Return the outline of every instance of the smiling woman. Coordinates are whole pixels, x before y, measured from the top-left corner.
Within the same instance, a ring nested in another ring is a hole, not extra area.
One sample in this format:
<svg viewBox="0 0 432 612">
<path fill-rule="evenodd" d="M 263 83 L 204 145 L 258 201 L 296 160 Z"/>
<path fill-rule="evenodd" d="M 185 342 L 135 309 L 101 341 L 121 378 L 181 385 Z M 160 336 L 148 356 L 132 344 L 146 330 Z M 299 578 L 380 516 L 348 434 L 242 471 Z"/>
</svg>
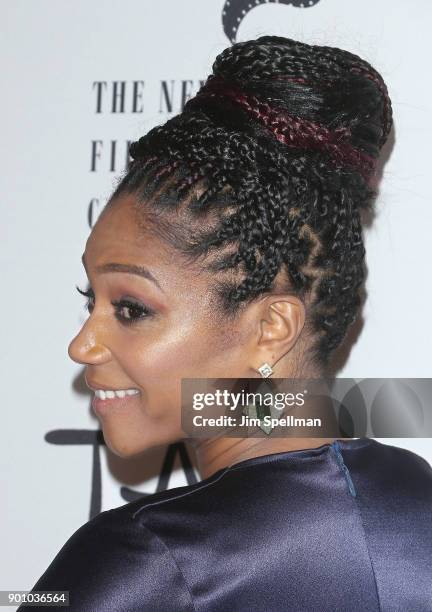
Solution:
<svg viewBox="0 0 432 612">
<path fill-rule="evenodd" d="M 279 611 L 432 610 L 431 557 L 432 468 L 416 454 L 366 438 L 280 437 L 184 436 L 181 417 L 181 379 L 319 378 L 328 375 L 334 354 L 360 312 L 365 253 L 360 213 L 371 209 L 375 194 L 376 162 L 392 127 L 392 106 L 382 76 L 366 61 L 342 49 L 307 44 L 280 37 L 266 36 L 231 46 L 215 59 L 212 74 L 180 114 L 150 131 L 131 146 L 132 161 L 93 228 L 82 255 L 91 288 L 77 290 L 86 297 L 89 316 L 69 347 L 69 357 L 85 367 L 86 384 L 95 391 L 94 405 L 109 449 L 125 458 L 157 446 L 188 438 L 196 455 L 202 482 L 168 490 L 99 514 L 72 535 L 32 590 L 69 590 L 71 611 Z"/>
</svg>

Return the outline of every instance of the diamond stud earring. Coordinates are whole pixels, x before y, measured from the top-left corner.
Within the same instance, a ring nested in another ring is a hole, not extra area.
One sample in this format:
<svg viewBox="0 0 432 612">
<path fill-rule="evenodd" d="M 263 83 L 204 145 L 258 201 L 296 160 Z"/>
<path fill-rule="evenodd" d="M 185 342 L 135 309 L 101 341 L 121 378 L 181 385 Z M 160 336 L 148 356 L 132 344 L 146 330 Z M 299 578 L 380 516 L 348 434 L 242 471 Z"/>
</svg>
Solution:
<svg viewBox="0 0 432 612">
<path fill-rule="evenodd" d="M 273 370 L 271 366 L 266 362 L 265 361 L 258 369 L 258 370 L 263 378 L 266 378 L 270 376 L 273 372 Z"/>
</svg>

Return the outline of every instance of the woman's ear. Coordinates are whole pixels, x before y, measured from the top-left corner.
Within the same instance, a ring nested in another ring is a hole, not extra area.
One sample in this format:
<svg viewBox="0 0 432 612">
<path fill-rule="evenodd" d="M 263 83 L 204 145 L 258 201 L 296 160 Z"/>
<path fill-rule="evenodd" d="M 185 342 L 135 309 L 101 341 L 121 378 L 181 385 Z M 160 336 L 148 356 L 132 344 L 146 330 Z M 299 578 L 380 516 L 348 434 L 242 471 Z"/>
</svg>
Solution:
<svg viewBox="0 0 432 612">
<path fill-rule="evenodd" d="M 253 368 L 257 369 L 262 363 L 267 362 L 272 366 L 290 351 L 296 343 L 304 327 L 306 315 L 305 307 L 302 301 L 294 295 L 276 295 L 272 294 L 259 303 L 259 324 L 257 345 L 254 358 L 258 362 L 253 364 Z"/>
</svg>

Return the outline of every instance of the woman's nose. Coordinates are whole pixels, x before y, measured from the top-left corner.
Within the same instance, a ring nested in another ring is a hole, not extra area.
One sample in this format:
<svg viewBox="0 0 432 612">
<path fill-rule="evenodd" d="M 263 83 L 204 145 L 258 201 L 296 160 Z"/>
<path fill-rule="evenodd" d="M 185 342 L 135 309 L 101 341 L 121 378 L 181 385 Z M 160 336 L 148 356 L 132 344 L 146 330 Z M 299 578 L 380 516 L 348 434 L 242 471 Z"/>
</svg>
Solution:
<svg viewBox="0 0 432 612">
<path fill-rule="evenodd" d="M 68 351 L 69 357 L 74 361 L 83 365 L 90 364 L 99 364 L 104 363 L 110 359 L 111 355 L 110 351 L 103 342 L 101 336 L 94 329 L 90 329 L 88 325 L 90 320 L 89 318 L 80 331 L 69 344 Z"/>
</svg>

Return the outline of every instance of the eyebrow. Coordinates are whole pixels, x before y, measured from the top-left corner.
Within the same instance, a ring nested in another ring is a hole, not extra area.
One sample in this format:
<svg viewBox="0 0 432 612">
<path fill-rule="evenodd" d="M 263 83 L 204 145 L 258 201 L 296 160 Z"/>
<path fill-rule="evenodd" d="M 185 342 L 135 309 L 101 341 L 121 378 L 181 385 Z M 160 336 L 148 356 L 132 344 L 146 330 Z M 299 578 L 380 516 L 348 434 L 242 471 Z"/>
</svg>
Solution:
<svg viewBox="0 0 432 612">
<path fill-rule="evenodd" d="M 162 292 L 164 291 L 157 280 L 149 270 L 149 269 L 144 266 L 142 266 L 131 264 L 125 264 L 119 263 L 109 262 L 96 267 L 96 271 L 102 274 L 105 273 L 109 273 L 113 272 L 133 274 L 147 279 L 154 283 Z M 87 267 L 85 262 L 84 253 L 81 258 L 84 267 L 87 273 Z"/>
</svg>

